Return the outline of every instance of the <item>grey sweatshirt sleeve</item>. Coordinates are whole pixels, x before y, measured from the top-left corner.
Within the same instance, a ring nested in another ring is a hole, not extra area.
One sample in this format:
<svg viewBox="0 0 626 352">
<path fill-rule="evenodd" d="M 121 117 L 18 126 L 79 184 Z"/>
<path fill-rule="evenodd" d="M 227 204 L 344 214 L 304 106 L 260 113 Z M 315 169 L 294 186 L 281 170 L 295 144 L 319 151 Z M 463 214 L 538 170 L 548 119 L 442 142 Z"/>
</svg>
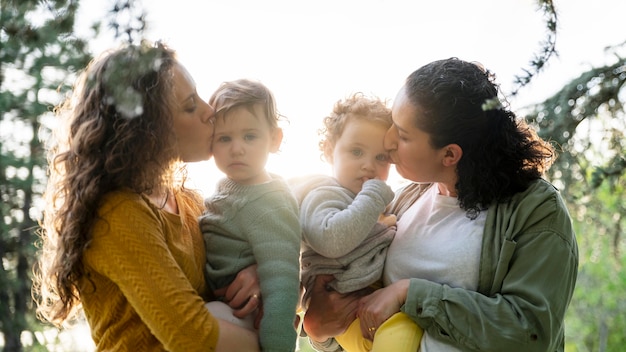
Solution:
<svg viewBox="0 0 626 352">
<path fill-rule="evenodd" d="M 324 186 L 313 190 L 302 200 L 300 215 L 304 236 L 303 240 L 315 251 L 324 257 L 337 258 L 345 255 L 359 246 L 368 235 L 387 205 L 394 197 L 393 191 L 384 181 L 373 179 L 365 182 L 361 191 L 354 198 L 351 192 L 341 187 L 335 186 Z"/>
</svg>

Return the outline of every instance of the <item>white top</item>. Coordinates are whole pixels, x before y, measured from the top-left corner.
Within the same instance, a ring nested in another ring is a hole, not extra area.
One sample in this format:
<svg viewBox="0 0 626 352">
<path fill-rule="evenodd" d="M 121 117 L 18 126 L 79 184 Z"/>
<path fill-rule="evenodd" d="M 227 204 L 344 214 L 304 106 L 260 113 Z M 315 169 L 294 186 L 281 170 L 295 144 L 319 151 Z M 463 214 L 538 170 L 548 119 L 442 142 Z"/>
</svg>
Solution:
<svg viewBox="0 0 626 352">
<path fill-rule="evenodd" d="M 438 194 L 438 187 L 433 184 L 406 212 L 398 221 L 396 236 L 388 250 L 383 277 L 385 285 L 406 278 L 421 278 L 447 285 L 476 291 L 478 283 L 478 274 L 483 232 L 487 211 L 483 209 L 475 220 L 468 219 L 466 212 L 460 208 L 457 198 Z M 433 339 L 426 332 L 421 342 L 420 352 L 455 351 L 460 350 Z"/>
</svg>

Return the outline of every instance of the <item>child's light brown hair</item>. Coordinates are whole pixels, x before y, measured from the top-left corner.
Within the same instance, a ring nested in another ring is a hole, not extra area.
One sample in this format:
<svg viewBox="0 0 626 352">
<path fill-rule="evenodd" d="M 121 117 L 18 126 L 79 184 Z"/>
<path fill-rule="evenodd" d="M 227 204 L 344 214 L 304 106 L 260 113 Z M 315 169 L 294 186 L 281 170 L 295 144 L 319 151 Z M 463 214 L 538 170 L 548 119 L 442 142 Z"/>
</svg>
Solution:
<svg viewBox="0 0 626 352">
<path fill-rule="evenodd" d="M 392 125 L 391 110 L 387 105 L 387 101 L 384 101 L 377 97 L 373 96 L 367 96 L 360 92 L 358 92 L 336 102 L 331 113 L 323 119 L 323 127 L 318 130 L 318 134 L 320 137 L 318 144 L 319 148 L 322 153 L 321 157 L 324 159 L 324 154 L 326 149 L 329 145 L 333 147 L 342 134 L 348 121 L 353 119 L 372 122 L 389 129 Z"/>
<path fill-rule="evenodd" d="M 254 115 L 255 113 L 253 107 L 257 104 L 262 104 L 264 108 L 265 116 L 272 130 L 279 127 L 277 122 L 285 118 L 277 112 L 276 101 L 272 92 L 261 82 L 248 79 L 240 79 L 232 81 L 223 82 L 213 94 L 208 102 L 215 110 L 216 118 L 224 118 L 229 111 L 237 107 L 244 107 Z"/>
</svg>

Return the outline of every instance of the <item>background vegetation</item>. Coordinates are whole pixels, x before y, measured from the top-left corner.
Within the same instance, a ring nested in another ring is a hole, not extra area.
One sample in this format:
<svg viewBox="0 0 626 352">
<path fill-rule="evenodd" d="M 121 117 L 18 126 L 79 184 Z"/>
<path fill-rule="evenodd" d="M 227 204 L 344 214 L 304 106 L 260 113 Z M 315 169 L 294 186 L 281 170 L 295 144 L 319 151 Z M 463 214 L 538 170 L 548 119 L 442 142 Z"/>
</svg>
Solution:
<svg viewBox="0 0 626 352">
<path fill-rule="evenodd" d="M 44 140 L 49 133 L 46 122 L 52 114 L 51 109 L 70 88 L 66 83 L 91 57 L 87 40 L 75 34 L 75 18 L 79 0 L 0 0 L 0 346 L 1 351 L 51 351 L 59 340 L 57 331 L 35 319 L 31 290 L 32 267 L 36 260 L 38 223 L 41 219 L 41 195 L 46 181 Z M 624 114 L 626 59 L 623 55 L 626 41 L 607 49 L 606 54 L 613 61 L 609 66 L 591 68 L 566 85 L 555 95 L 523 111 L 543 137 L 551 140 L 560 148 L 560 156 L 547 177 L 560 188 L 572 214 L 580 249 L 580 273 L 575 293 L 566 318 L 567 351 L 622 351 L 626 342 L 626 273 L 624 269 L 626 262 L 624 231 L 626 227 L 625 211 L 626 121 Z M 106 34 L 127 41 L 139 41 L 145 26 L 141 9 L 134 8 L 131 1 L 111 0 L 110 11 L 94 24 L 88 36 L 97 37 L 103 29 L 109 29 Z M 516 88 L 509 94 L 514 95 L 544 69 L 546 63 L 556 53 L 557 13 L 551 0 L 536 1 L 545 17 L 546 36 L 539 44 L 540 49 L 531 58 L 529 64 L 516 79 Z"/>
</svg>

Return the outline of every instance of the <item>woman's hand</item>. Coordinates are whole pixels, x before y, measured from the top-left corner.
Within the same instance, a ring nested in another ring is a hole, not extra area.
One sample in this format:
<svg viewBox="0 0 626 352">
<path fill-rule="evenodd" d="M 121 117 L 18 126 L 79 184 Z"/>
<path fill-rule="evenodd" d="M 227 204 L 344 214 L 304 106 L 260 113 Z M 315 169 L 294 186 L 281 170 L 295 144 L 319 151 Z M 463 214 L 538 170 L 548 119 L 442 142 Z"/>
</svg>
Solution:
<svg viewBox="0 0 626 352">
<path fill-rule="evenodd" d="M 409 279 L 400 280 L 386 287 L 376 290 L 371 294 L 360 299 L 357 315 L 359 317 L 362 333 L 364 337 L 373 340 L 375 332 L 381 324 L 394 314 L 400 311 L 401 306 L 405 303 L 409 285 Z"/>
<path fill-rule="evenodd" d="M 324 342 L 329 338 L 336 336 L 344 332 L 352 321 L 355 319 L 358 306 L 358 302 L 362 294 L 341 294 L 327 288 L 327 284 L 335 278 L 331 275 L 319 275 L 316 279 L 309 306 L 305 314 L 303 324 L 303 329 L 312 340 L 320 342 Z"/>
<path fill-rule="evenodd" d="M 260 309 L 255 319 L 255 327 L 258 327 L 262 314 L 261 293 L 257 270 L 257 265 L 253 264 L 244 269 L 239 272 L 233 282 L 228 286 L 215 290 L 215 295 L 224 297 L 224 301 L 234 310 L 233 314 L 240 319 L 250 314 L 258 308 Z"/>
</svg>

